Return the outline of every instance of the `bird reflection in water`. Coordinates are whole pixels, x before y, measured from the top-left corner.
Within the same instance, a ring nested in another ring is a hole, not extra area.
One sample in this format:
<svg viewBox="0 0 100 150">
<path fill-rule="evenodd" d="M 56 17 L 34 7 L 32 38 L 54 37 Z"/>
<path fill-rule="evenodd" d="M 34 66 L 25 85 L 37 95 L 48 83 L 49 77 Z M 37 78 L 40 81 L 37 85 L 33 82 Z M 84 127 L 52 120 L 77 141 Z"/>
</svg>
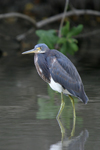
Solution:
<svg viewBox="0 0 100 150">
<path fill-rule="evenodd" d="M 57 119 L 58 123 L 61 130 L 61 140 L 63 144 L 64 137 L 66 132 L 64 127 L 60 119 L 58 117 Z M 73 124 L 72 131 L 71 131 L 69 139 L 71 139 L 74 135 L 75 131 L 75 127 L 76 119 L 77 118 L 73 117 Z"/>
<path fill-rule="evenodd" d="M 55 144 L 51 145 L 49 150 L 66 150 L 64 149 L 69 150 L 84 150 L 84 147 L 88 137 L 89 137 L 89 132 L 86 130 L 82 131 L 79 135 L 79 136 L 72 138 L 71 139 L 67 138 L 63 141 L 63 143 L 60 141 Z"/>
<path fill-rule="evenodd" d="M 39 108 L 37 113 L 36 115 L 37 119 L 54 119 L 57 113 L 59 107 L 59 103 L 57 107 L 57 103 L 59 102 L 59 97 L 60 97 L 59 93 L 55 93 L 48 85 L 47 90 L 48 94 L 47 94 L 49 97 L 41 95 L 38 95 L 38 100 L 37 100 Z M 64 109 L 63 114 L 61 118 L 57 118 L 57 121 L 59 125 L 61 132 L 61 140 L 62 142 L 66 134 L 66 129 L 67 129 L 71 128 L 72 115 L 71 111 L 72 113 L 71 105 L 70 101 L 67 100 L 68 99 L 66 96 L 64 97 L 66 100 L 66 107 L 65 105 L 66 109 Z M 73 118 L 73 122 L 71 133 L 69 134 L 69 138 L 73 137 L 74 135 L 75 129 L 75 125 L 76 119 L 74 116 Z M 78 115 L 77 118 L 77 119 L 79 119 Z M 75 102 L 76 103 L 77 103 L 76 99 Z M 56 101 L 56 106 L 55 104 Z"/>
</svg>

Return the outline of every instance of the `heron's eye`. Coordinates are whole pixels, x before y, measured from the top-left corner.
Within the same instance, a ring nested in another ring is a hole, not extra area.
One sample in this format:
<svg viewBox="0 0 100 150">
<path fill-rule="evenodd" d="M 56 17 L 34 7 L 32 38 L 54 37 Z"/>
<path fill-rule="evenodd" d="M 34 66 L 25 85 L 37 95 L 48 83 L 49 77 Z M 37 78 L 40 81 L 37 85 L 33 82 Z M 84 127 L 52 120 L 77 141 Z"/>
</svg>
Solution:
<svg viewBox="0 0 100 150">
<path fill-rule="evenodd" d="M 37 50 L 40 51 L 41 49 L 41 47 L 37 47 Z"/>
</svg>

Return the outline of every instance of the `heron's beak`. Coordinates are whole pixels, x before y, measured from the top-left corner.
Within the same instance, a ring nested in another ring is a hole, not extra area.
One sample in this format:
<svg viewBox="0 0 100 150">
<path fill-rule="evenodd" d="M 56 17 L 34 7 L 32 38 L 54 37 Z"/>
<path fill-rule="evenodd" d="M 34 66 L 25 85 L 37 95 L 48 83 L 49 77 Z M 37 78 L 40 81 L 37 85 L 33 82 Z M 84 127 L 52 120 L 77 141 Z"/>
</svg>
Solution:
<svg viewBox="0 0 100 150">
<path fill-rule="evenodd" d="M 39 46 L 38 48 L 34 48 L 34 49 L 23 52 L 22 54 L 26 54 L 35 53 L 39 53 L 40 49 L 41 50 Z"/>
</svg>

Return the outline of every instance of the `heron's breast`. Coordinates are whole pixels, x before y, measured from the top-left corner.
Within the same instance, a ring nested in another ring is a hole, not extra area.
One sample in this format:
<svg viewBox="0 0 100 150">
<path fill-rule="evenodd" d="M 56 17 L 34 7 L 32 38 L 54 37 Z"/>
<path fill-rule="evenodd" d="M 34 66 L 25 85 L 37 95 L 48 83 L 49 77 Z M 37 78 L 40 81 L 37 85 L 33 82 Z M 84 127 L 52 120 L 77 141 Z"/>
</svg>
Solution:
<svg viewBox="0 0 100 150">
<path fill-rule="evenodd" d="M 38 57 L 39 56 L 35 55 L 34 60 L 35 66 L 38 73 L 43 80 L 48 83 L 50 82 L 46 77 L 43 72 L 43 71 L 39 65 L 38 62 Z"/>
</svg>

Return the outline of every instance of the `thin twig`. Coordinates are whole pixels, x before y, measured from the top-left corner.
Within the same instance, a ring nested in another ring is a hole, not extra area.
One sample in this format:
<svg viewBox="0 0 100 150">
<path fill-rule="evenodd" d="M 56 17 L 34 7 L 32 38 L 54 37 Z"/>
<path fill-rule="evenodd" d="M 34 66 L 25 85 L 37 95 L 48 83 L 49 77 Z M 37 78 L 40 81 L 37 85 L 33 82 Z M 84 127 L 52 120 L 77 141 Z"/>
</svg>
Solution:
<svg viewBox="0 0 100 150">
<path fill-rule="evenodd" d="M 60 25 L 58 33 L 58 37 L 61 37 L 61 29 L 63 25 L 66 13 L 66 11 L 68 7 L 69 0 L 66 0 L 65 5 L 64 11 L 63 14 Z"/>
<path fill-rule="evenodd" d="M 32 28 L 30 29 L 26 32 L 22 34 L 16 36 L 16 39 L 19 41 L 23 40 L 26 36 L 34 32 L 34 30 L 36 29 Z"/>
<path fill-rule="evenodd" d="M 97 30 L 96 30 L 86 33 L 80 34 L 74 37 L 75 38 L 83 38 L 88 37 L 93 35 L 98 34 L 100 33 L 100 29 Z"/>
</svg>

